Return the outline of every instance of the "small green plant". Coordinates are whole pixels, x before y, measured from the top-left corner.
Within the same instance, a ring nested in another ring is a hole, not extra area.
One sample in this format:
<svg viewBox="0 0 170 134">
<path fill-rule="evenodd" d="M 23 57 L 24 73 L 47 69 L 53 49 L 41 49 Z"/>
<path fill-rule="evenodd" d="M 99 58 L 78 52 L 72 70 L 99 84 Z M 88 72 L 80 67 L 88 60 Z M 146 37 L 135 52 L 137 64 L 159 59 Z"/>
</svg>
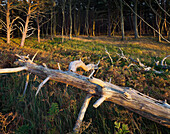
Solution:
<svg viewBox="0 0 170 134">
<path fill-rule="evenodd" d="M 55 116 L 59 113 L 59 108 L 58 103 L 52 103 L 51 108 L 50 107 L 48 114 L 49 112 L 49 116 L 48 116 L 51 121 L 53 120 Z"/>
<path fill-rule="evenodd" d="M 126 124 L 115 121 L 114 123 L 115 125 L 116 130 L 117 128 L 116 134 L 125 134 L 129 133 L 129 129 L 127 124 L 126 126 Z"/>
<path fill-rule="evenodd" d="M 50 108 L 48 113 L 50 114 L 48 115 L 57 115 L 59 112 L 59 108 L 58 103 L 52 103 L 51 108 Z"/>
<path fill-rule="evenodd" d="M 16 131 L 16 133 L 21 134 L 29 134 L 31 132 L 32 126 L 31 126 L 28 124 L 24 125 L 23 125 L 19 127 L 18 128 Z"/>
</svg>

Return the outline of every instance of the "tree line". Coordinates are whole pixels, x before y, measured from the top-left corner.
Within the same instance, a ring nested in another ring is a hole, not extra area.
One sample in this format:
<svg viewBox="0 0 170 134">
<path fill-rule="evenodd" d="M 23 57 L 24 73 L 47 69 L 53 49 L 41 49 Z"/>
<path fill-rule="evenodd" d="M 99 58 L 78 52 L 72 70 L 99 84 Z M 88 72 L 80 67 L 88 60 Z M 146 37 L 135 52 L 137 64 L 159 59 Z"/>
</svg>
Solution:
<svg viewBox="0 0 170 134">
<path fill-rule="evenodd" d="M 146 35 L 158 37 L 158 41 L 164 40 L 170 43 L 169 41 L 170 37 L 169 33 L 170 29 L 170 13 L 169 15 L 170 7 L 170 1 L 166 0 L 134 0 L 130 1 L 126 0 L 0 0 L 0 35 L 3 36 L 5 35 L 7 39 L 7 43 L 9 44 L 11 38 L 22 37 L 20 47 L 24 46 L 25 39 L 33 35 L 37 36 L 38 41 L 39 43 L 42 37 L 49 37 L 52 39 L 57 35 L 62 35 L 62 43 L 64 40 L 63 36 L 66 35 L 71 39 L 73 35 L 74 36 L 84 35 L 91 36 L 95 36 L 106 35 L 110 37 L 112 36 L 121 35 L 123 41 L 126 35 L 132 35 L 136 38 Z"/>
</svg>

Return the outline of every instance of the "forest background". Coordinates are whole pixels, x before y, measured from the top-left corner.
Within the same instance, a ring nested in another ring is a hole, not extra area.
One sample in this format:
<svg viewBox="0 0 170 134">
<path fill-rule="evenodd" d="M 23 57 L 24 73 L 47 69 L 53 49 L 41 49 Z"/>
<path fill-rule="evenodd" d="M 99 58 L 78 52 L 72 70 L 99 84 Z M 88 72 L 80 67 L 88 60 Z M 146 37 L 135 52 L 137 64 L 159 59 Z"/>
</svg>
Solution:
<svg viewBox="0 0 170 134">
<path fill-rule="evenodd" d="M 170 103 L 169 78 L 169 69 L 165 69 L 160 66 L 155 64 L 155 61 L 161 61 L 165 56 L 169 55 L 170 33 L 170 1 L 166 0 L 133 0 L 131 1 L 125 0 L 35 0 L 0 0 L 0 68 L 14 67 L 13 63 L 16 59 L 15 54 L 28 55 L 32 56 L 39 50 L 39 54 L 35 61 L 38 64 L 46 63 L 47 67 L 58 69 L 57 63 L 60 63 L 62 70 L 67 70 L 69 62 L 81 58 L 87 63 L 96 62 L 101 59 L 100 64 L 101 68 L 95 76 L 108 82 L 111 77 L 111 82 L 120 86 L 129 86 L 156 99 L 166 100 Z M 37 100 L 34 96 L 36 88 L 42 81 L 40 78 L 30 77 L 30 83 L 26 95 L 22 97 L 22 93 L 25 86 L 26 77 L 26 72 L 7 75 L 0 75 L 0 95 L 1 99 L 0 114 L 0 119 L 1 125 L 0 130 L 4 133 L 16 132 L 17 133 L 67 133 L 72 132 L 80 107 L 85 97 L 85 93 L 75 88 L 52 81 L 46 84 Z M 87 133 L 148 133 L 149 130 L 152 133 L 169 133 L 169 129 L 135 114 L 120 106 L 109 103 L 104 103 L 98 110 L 90 106 L 80 132 Z M 134 68 L 127 68 L 129 63 L 124 60 L 118 61 L 119 57 L 116 53 L 120 53 L 120 47 L 127 57 L 138 58 L 148 66 L 164 72 L 163 74 L 157 74 L 153 71 L 150 72 L 140 71 Z M 105 50 L 105 46 L 113 57 L 113 62 L 111 62 Z M 79 73 L 85 75 L 89 75 L 80 69 Z M 167 57 L 166 64 L 170 63 Z M 64 90 L 67 89 L 67 94 Z"/>
</svg>

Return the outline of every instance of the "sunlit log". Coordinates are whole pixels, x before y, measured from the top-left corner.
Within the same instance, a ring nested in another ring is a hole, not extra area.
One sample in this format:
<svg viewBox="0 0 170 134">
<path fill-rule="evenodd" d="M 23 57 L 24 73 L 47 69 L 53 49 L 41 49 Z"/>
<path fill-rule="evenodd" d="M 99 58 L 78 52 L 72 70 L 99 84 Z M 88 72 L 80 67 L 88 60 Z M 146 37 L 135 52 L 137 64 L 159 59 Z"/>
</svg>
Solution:
<svg viewBox="0 0 170 134">
<path fill-rule="evenodd" d="M 99 105 L 104 101 L 109 101 L 122 106 L 128 109 L 141 115 L 146 118 L 170 128 L 170 106 L 167 102 L 163 101 L 157 100 L 141 93 L 131 88 L 120 87 L 115 85 L 108 82 L 105 82 L 99 79 L 95 78 L 91 78 L 81 75 L 75 73 L 70 71 L 65 71 L 46 68 L 42 66 L 37 65 L 34 63 L 30 62 L 30 60 L 23 59 L 22 61 L 21 58 L 18 62 L 19 65 L 23 65 L 23 67 L 14 68 L 12 69 L 0 69 L 0 73 L 9 73 L 16 72 L 24 70 L 26 70 L 31 73 L 39 76 L 42 78 L 47 78 L 50 80 L 54 80 L 58 82 L 64 83 L 80 89 L 85 91 L 89 94 L 96 95 L 94 96 L 105 97 L 100 99 L 99 100 Z"/>
</svg>

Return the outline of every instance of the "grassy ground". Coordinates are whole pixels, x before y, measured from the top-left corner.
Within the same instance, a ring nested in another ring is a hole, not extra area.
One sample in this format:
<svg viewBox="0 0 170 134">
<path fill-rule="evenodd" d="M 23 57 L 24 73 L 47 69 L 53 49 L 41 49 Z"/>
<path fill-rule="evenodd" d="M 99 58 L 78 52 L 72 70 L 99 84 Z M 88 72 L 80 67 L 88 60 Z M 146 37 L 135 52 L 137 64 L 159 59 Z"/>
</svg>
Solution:
<svg viewBox="0 0 170 134">
<path fill-rule="evenodd" d="M 68 66 L 71 61 L 81 59 L 87 64 L 92 62 L 96 63 L 100 60 L 100 67 L 95 76 L 96 77 L 106 81 L 112 78 L 112 83 L 121 86 L 126 86 L 131 87 L 141 92 L 157 99 L 166 100 L 170 103 L 170 92 L 169 88 L 170 84 L 169 74 L 169 70 L 165 70 L 160 67 L 156 67 L 153 60 L 158 60 L 160 61 L 166 56 L 170 54 L 170 46 L 165 43 L 156 43 L 152 37 L 142 38 L 135 40 L 129 36 L 125 41 L 121 41 L 120 37 L 108 38 L 110 37 L 90 37 L 90 38 L 83 36 L 73 38 L 73 40 L 68 40 L 66 36 L 65 43 L 61 43 L 61 39 L 58 35 L 54 40 L 43 39 L 41 43 L 38 43 L 36 38 L 31 38 L 27 39 L 23 48 L 19 48 L 20 39 L 12 39 L 11 44 L 7 46 L 5 38 L 0 38 L 0 68 L 14 67 L 13 63 L 16 59 L 15 54 L 24 55 L 30 54 L 31 58 L 38 50 L 39 52 L 35 60 L 37 64 L 46 63 L 47 67 L 58 69 L 58 64 L 59 62 L 62 70 L 67 70 Z M 22 95 L 25 84 L 27 72 L 20 72 L 20 73 L 0 75 L 0 125 L 1 123 L 0 133 L 8 132 L 23 133 L 63 133 L 63 134 L 72 132 L 80 108 L 86 95 L 83 91 L 63 84 L 52 81 L 49 81 L 42 89 L 37 98 L 34 97 L 38 86 L 43 80 L 37 77 L 38 76 L 31 75 L 27 91 L 24 97 Z M 119 133 L 142 133 L 163 133 L 168 134 L 170 130 L 129 111 L 122 107 L 105 101 L 99 108 L 95 109 L 91 106 L 98 98 L 93 98 L 87 111 L 81 131 L 84 133 L 94 133 L 98 134 Z M 125 55 L 135 59 L 138 58 L 146 65 L 166 73 L 160 74 L 156 74 L 152 72 L 137 71 L 134 67 L 127 69 L 129 63 L 123 60 L 116 62 L 119 57 L 115 53 L 120 53 L 119 47 L 123 50 Z M 105 46 L 113 59 L 114 68 L 112 67 L 109 57 L 105 52 Z M 89 75 L 91 72 L 85 72 L 80 69 L 78 73 L 84 75 Z M 170 65 L 170 60 L 168 59 L 165 61 Z"/>
</svg>

